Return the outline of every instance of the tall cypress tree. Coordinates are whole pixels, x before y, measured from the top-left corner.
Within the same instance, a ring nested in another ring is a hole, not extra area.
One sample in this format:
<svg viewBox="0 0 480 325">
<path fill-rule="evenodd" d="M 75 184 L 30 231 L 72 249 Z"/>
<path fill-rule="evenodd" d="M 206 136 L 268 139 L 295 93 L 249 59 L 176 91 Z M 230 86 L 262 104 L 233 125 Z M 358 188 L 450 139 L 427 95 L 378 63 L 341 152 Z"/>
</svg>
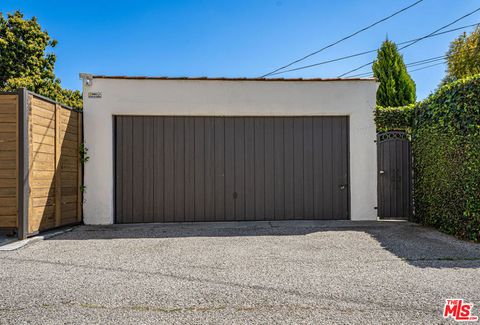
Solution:
<svg viewBox="0 0 480 325">
<path fill-rule="evenodd" d="M 416 98 L 416 88 L 415 83 L 410 76 L 407 71 L 403 58 L 398 51 L 396 44 L 386 39 L 378 51 L 376 60 L 373 64 L 373 75 L 380 83 L 377 93 L 376 101 L 377 105 L 386 107 L 389 106 L 394 107 L 407 105 L 415 102 Z"/>
</svg>

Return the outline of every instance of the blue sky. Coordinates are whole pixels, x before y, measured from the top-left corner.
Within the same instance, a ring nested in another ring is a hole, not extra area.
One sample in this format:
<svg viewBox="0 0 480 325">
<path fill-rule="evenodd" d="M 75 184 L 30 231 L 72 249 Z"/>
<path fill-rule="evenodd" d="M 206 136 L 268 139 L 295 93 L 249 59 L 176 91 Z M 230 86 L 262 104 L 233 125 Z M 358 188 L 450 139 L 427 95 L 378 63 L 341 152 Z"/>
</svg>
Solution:
<svg viewBox="0 0 480 325">
<path fill-rule="evenodd" d="M 320 0 L 192 0 L 150 1 L 146 0 L 126 1 L 82 1 L 2 0 L 0 11 L 5 13 L 20 9 L 27 17 L 36 16 L 43 27 L 59 42 L 54 51 L 57 55 L 56 73 L 65 88 L 81 89 L 78 72 L 113 75 L 257 77 L 353 32 L 416 1 L 413 0 L 346 0 L 342 1 Z M 417 6 L 339 45 L 325 51 L 303 62 L 307 64 L 377 48 L 387 35 L 389 39 L 399 42 L 423 36 L 480 6 L 477 0 L 425 0 Z M 460 33 L 459 31 L 419 42 L 402 52 L 406 63 L 443 55 L 452 39 Z M 279 75 L 283 77 L 333 77 L 372 60 L 376 54 L 372 54 L 315 68 Z M 411 73 L 417 85 L 417 96 L 421 100 L 434 90 L 444 75 L 445 66 L 441 65 Z M 455 24 L 452 28 L 480 22 L 480 12 Z"/>
</svg>

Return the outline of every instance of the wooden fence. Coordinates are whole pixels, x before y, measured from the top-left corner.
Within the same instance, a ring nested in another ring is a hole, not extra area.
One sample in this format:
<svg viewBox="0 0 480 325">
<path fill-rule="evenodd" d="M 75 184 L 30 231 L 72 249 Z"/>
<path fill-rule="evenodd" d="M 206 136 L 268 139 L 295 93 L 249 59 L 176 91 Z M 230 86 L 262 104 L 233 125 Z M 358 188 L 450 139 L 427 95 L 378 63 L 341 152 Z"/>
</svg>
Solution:
<svg viewBox="0 0 480 325">
<path fill-rule="evenodd" d="M 17 93 L 0 93 L 0 227 L 16 229 L 20 239 L 41 231 L 82 221 L 82 167 L 79 148 L 83 141 L 82 126 L 82 113 L 24 89 L 20 89 Z"/>
</svg>

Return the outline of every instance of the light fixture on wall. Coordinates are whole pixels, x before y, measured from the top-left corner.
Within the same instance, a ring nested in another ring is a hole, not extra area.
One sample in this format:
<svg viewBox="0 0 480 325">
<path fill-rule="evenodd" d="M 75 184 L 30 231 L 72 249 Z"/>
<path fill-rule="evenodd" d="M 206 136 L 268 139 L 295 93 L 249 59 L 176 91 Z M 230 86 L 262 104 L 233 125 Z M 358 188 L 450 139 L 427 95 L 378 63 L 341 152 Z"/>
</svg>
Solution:
<svg viewBox="0 0 480 325">
<path fill-rule="evenodd" d="M 93 79 L 93 75 L 92 74 L 84 73 L 80 73 L 79 76 L 84 82 L 86 86 L 91 86 L 92 84 Z"/>
</svg>

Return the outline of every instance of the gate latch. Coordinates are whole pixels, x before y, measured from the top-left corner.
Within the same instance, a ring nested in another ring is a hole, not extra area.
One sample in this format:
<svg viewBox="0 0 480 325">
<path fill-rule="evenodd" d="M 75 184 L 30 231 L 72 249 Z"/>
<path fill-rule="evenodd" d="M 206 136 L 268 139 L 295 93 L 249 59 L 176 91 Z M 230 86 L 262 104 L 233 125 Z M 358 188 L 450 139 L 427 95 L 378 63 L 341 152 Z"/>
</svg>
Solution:
<svg viewBox="0 0 480 325">
<path fill-rule="evenodd" d="M 380 170 L 379 173 L 380 174 L 385 174 L 385 171 L 384 170 Z"/>
</svg>

